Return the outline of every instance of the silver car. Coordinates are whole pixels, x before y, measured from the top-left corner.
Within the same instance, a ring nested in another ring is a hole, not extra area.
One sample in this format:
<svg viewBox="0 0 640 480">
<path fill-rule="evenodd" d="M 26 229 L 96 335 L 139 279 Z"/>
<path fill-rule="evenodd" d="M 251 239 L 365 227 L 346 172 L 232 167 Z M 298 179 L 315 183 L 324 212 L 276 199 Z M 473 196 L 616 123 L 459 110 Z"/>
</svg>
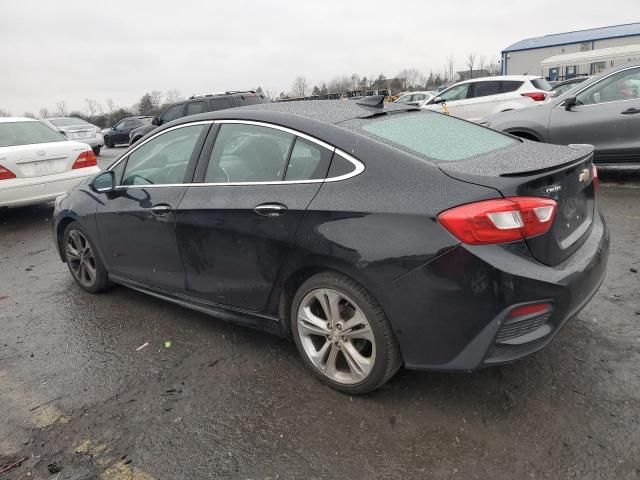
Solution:
<svg viewBox="0 0 640 480">
<path fill-rule="evenodd" d="M 485 118 L 480 123 L 485 126 L 531 140 L 557 144 L 592 144 L 595 148 L 595 163 L 602 165 L 640 166 L 640 82 L 640 64 L 628 64 L 618 68 L 604 72 L 587 80 L 574 88 L 547 103 L 529 108 L 499 113 Z"/>
<path fill-rule="evenodd" d="M 99 155 L 101 147 L 105 145 L 101 130 L 97 127 L 81 119 L 73 117 L 56 117 L 40 120 L 45 124 L 64 135 L 70 140 L 77 141 L 88 144 L 93 150 L 95 155 Z"/>
</svg>

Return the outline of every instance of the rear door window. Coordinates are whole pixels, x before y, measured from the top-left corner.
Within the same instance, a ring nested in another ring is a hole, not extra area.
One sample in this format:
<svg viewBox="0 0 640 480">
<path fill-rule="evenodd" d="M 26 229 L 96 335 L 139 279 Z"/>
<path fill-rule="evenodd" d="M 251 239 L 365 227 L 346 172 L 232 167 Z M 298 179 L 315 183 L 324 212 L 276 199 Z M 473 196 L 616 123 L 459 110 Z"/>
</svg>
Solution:
<svg viewBox="0 0 640 480">
<path fill-rule="evenodd" d="M 510 146 L 517 141 L 506 135 L 450 116 L 428 112 L 423 113 L 407 113 L 365 123 L 360 128 L 365 132 L 405 150 L 439 161 L 454 161 L 461 160 Z"/>
<path fill-rule="evenodd" d="M 291 153 L 285 177 L 285 181 L 295 181 L 325 179 L 331 157 L 331 153 L 318 145 L 302 138 L 298 137 Z"/>
<path fill-rule="evenodd" d="M 480 82 L 475 82 L 471 84 L 471 91 L 468 98 L 475 98 L 496 95 L 500 93 L 500 81 L 482 81 Z"/>
<path fill-rule="evenodd" d="M 212 110 L 215 111 L 230 108 L 233 106 L 230 98 L 219 98 L 211 100 L 212 108 Z"/>
<path fill-rule="evenodd" d="M 294 135 L 290 133 L 263 126 L 240 124 L 221 124 L 210 158 L 205 176 L 205 183 L 275 182 L 283 180 L 289 155 L 295 139 Z"/>
<path fill-rule="evenodd" d="M 192 102 L 187 104 L 186 114 L 187 116 L 196 114 L 201 113 L 204 111 L 204 101 L 199 101 L 197 102 Z"/>
</svg>

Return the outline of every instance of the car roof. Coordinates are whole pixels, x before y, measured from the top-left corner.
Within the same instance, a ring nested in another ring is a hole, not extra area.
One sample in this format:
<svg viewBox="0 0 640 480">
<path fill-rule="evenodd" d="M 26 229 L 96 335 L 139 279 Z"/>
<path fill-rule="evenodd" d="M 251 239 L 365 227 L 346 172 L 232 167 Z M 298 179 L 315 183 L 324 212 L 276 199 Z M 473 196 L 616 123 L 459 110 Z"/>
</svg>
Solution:
<svg viewBox="0 0 640 480">
<path fill-rule="evenodd" d="M 374 107 L 360 103 L 362 101 L 334 100 L 299 100 L 301 101 L 275 102 L 251 105 L 205 113 L 187 117 L 171 122 L 173 124 L 190 122 L 196 119 L 201 120 L 232 119 L 243 118 L 250 119 L 260 117 L 264 118 L 269 117 L 278 118 L 284 115 L 310 119 L 318 122 L 333 125 L 356 118 L 365 118 L 395 111 L 415 110 L 416 107 L 400 106 L 394 103 L 384 103 L 382 107 Z"/>
<path fill-rule="evenodd" d="M 158 130 L 164 130 L 175 126 L 202 121 L 219 120 L 236 120 L 262 122 L 285 127 L 320 139 L 339 148 L 350 148 L 353 130 L 345 123 L 351 120 L 361 118 L 372 118 L 390 113 L 415 112 L 425 112 L 417 107 L 393 103 L 384 103 L 382 107 L 363 105 L 364 99 L 356 101 L 342 100 L 308 100 L 266 103 L 226 109 L 179 118 L 161 126 Z"/>
<path fill-rule="evenodd" d="M 459 83 L 473 83 L 483 81 L 498 81 L 502 80 L 523 81 L 534 79 L 539 79 L 543 77 L 536 75 L 503 75 L 505 76 L 500 76 L 482 77 L 460 81 Z"/>
<path fill-rule="evenodd" d="M 35 119 L 26 117 L 0 117 L 0 123 L 12 123 L 17 122 L 32 121 L 36 122 L 39 120 Z"/>
</svg>

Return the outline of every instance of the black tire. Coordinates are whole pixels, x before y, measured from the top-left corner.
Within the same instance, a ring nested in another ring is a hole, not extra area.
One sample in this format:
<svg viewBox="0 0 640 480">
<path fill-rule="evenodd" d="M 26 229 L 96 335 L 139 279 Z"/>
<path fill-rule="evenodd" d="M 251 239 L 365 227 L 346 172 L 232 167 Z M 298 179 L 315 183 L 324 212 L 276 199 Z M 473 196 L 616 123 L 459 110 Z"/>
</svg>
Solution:
<svg viewBox="0 0 640 480">
<path fill-rule="evenodd" d="M 308 279 L 301 285 L 293 298 L 290 317 L 292 334 L 298 350 L 304 361 L 318 379 L 335 390 L 351 395 L 368 393 L 380 387 L 396 373 L 402 363 L 402 356 L 396 339 L 389 323 L 382 309 L 375 298 L 359 283 L 339 273 L 327 271 L 313 276 Z M 298 322 L 298 311 L 303 300 L 311 293 L 320 289 L 327 289 L 337 292 L 353 301 L 365 317 L 371 329 L 375 343 L 375 358 L 371 370 L 363 380 L 357 383 L 345 384 L 330 378 L 317 367 L 313 363 L 303 347 Z"/>
<path fill-rule="evenodd" d="M 100 155 L 101 147 L 95 147 L 91 150 L 93 150 L 95 156 L 99 156 Z"/>
<path fill-rule="evenodd" d="M 109 148 L 114 148 L 114 145 L 110 137 L 106 137 L 104 138 L 105 142 L 105 145 Z"/>
<path fill-rule="evenodd" d="M 140 136 L 136 137 L 131 140 L 129 145 L 131 146 L 133 145 L 141 139 L 143 137 L 138 137 Z"/>
<path fill-rule="evenodd" d="M 92 293 L 99 293 L 109 288 L 112 285 L 108 278 L 108 272 L 89 237 L 79 223 L 74 221 L 69 224 L 65 229 L 61 249 L 64 253 L 67 265 L 71 274 L 78 285 L 86 291 Z M 80 254 L 78 259 L 72 258 L 72 250 L 67 247 L 74 245 L 78 247 L 74 250 Z M 84 275 L 79 265 L 82 261 L 87 262 L 92 266 L 89 269 L 85 264 Z M 94 272 L 92 280 L 90 272 L 91 268 Z M 89 254 L 87 254 L 83 247 L 88 248 Z M 79 239 L 80 236 L 86 243 Z"/>
</svg>

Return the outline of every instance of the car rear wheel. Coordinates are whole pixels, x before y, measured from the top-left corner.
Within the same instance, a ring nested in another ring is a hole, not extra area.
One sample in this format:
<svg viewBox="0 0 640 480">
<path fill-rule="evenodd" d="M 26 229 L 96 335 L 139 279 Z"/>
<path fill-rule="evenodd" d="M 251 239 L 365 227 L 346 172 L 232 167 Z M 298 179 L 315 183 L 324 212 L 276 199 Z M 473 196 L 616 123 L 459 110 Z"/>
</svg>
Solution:
<svg viewBox="0 0 640 480">
<path fill-rule="evenodd" d="M 317 377 L 336 390 L 349 394 L 362 394 L 375 390 L 395 374 L 401 363 L 401 354 L 396 340 L 384 313 L 376 300 L 358 283 L 338 273 L 328 272 L 313 276 L 303 283 L 294 297 L 292 307 L 291 324 L 295 343 L 303 359 Z"/>
<path fill-rule="evenodd" d="M 108 273 L 104 265 L 97 254 L 95 248 L 84 231 L 77 222 L 72 222 L 66 227 L 63 239 L 63 249 L 67 265 L 73 277 L 80 287 L 91 293 L 97 293 L 107 289 L 110 285 L 108 278 Z"/>
<path fill-rule="evenodd" d="M 140 140 L 141 137 L 137 136 L 138 137 L 134 137 L 130 142 L 130 146 L 133 145 Z"/>
<path fill-rule="evenodd" d="M 95 155 L 97 156 L 101 155 L 100 154 L 101 147 L 95 147 L 92 149 Z"/>
<path fill-rule="evenodd" d="M 113 148 L 114 146 L 113 142 L 112 141 L 109 137 L 105 137 L 104 139 L 105 141 L 105 145 L 109 148 Z"/>
</svg>

